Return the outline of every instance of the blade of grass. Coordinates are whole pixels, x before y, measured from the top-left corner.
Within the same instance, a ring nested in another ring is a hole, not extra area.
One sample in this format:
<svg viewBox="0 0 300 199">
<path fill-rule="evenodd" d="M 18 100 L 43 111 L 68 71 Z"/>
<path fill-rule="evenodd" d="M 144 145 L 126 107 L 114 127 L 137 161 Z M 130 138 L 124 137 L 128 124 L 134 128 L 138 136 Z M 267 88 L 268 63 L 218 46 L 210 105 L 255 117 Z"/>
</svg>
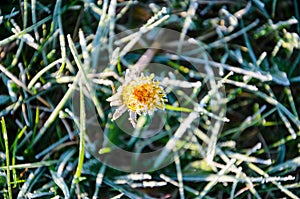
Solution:
<svg viewBox="0 0 300 199">
<path fill-rule="evenodd" d="M 273 0 L 272 3 L 272 9 L 271 16 L 274 20 L 275 17 L 275 13 L 276 9 L 277 0 Z"/>
<path fill-rule="evenodd" d="M 288 196 L 293 199 L 299 199 L 299 197 L 298 197 L 293 193 L 287 189 L 281 184 L 275 181 L 276 180 L 271 180 L 271 182 L 275 185 L 284 193 Z M 252 163 L 248 163 L 248 165 L 252 170 L 265 177 L 266 178 L 270 177 L 269 176 L 267 173 Z M 285 181 L 285 179 L 281 179 L 284 181 Z"/>
<path fill-rule="evenodd" d="M 256 57 L 250 42 L 249 39 L 247 32 L 244 31 L 243 34 L 244 39 L 246 44 L 247 50 L 251 59 L 252 63 L 253 65 L 254 63 L 254 69 L 253 67 L 254 71 L 257 67 L 256 63 L 258 62 L 258 61 Z M 241 18 L 241 25 L 244 30 L 244 22 Z"/>
<path fill-rule="evenodd" d="M 222 38 L 222 39 L 215 41 L 211 43 L 207 46 L 206 45 L 205 50 L 206 48 L 210 48 L 219 47 L 223 45 L 223 43 L 229 42 L 230 41 L 234 39 L 235 38 L 239 37 L 241 35 L 245 32 L 249 31 L 250 30 L 259 24 L 259 19 L 256 19 L 256 20 L 244 28 L 228 36 Z"/>
<path fill-rule="evenodd" d="M 32 147 L 38 143 L 38 142 L 50 126 L 55 120 L 57 117 L 60 111 L 64 106 L 70 98 L 73 92 L 74 91 L 77 84 L 78 79 L 79 75 L 79 73 L 78 72 L 73 83 L 69 88 L 63 97 L 58 104 L 54 109 L 53 111 L 47 120 L 44 124 L 40 131 L 39 131 L 37 135 L 32 142 L 30 146 L 31 147 Z"/>
<path fill-rule="evenodd" d="M 283 138 L 268 146 L 269 149 L 275 148 L 281 146 L 279 145 L 285 144 L 289 141 L 294 140 L 295 139 L 291 136 L 293 135 L 288 135 L 287 137 Z M 258 151 L 258 155 L 259 154 L 265 153 L 263 152 L 266 150 L 262 149 Z M 298 138 L 300 135 L 300 131 L 298 131 L 297 134 Z"/>
<path fill-rule="evenodd" d="M 10 170 L 15 169 L 26 169 L 37 168 L 45 166 L 51 166 L 55 164 L 57 164 L 58 161 L 56 160 L 50 160 L 48 161 L 44 161 L 32 163 L 18 164 L 14 165 L 10 165 L 9 168 Z M 7 167 L 4 166 L 0 167 L 0 169 L 7 169 L 5 168 Z"/>
<path fill-rule="evenodd" d="M 131 5 L 137 4 L 139 2 L 135 0 L 129 0 L 131 1 L 127 1 L 125 6 L 119 11 L 118 12 L 116 16 L 116 20 L 118 20 L 123 17 L 126 12 L 127 12 Z"/>
<path fill-rule="evenodd" d="M 167 143 L 165 147 L 156 159 L 154 163 L 154 164 L 153 168 L 157 168 L 160 164 L 164 162 L 165 159 L 175 146 L 178 140 L 182 137 L 185 132 L 187 128 L 190 128 L 190 124 L 197 118 L 198 118 L 198 113 L 194 112 L 191 112 L 187 117 L 180 125 L 178 129 L 177 129 L 175 133 L 170 139 Z"/>
<path fill-rule="evenodd" d="M 35 137 L 38 127 L 40 116 L 40 111 L 38 110 L 40 110 L 38 106 L 36 109 L 36 111 L 35 118 L 33 130 L 32 137 Z"/>
<path fill-rule="evenodd" d="M 254 94 L 263 99 L 270 104 L 275 106 L 283 112 L 281 113 L 283 113 L 296 125 L 299 130 L 300 130 L 300 122 L 295 115 L 294 115 L 284 106 L 278 101 L 275 99 L 271 97 L 260 91 L 256 91 L 258 92 L 254 92 Z"/>
<path fill-rule="evenodd" d="M 48 60 L 51 60 L 51 58 L 55 59 L 57 59 L 53 57 L 53 53 L 57 52 L 54 50 L 56 49 L 51 50 L 48 54 L 49 55 L 46 55 L 47 47 L 49 47 L 51 43 L 51 42 L 55 42 L 58 34 L 60 34 L 59 33 L 58 29 L 51 34 L 47 35 L 47 33 L 45 30 L 45 35 L 43 39 L 41 44 L 40 44 L 38 48 L 34 53 L 29 63 L 27 68 L 30 69 L 34 68 L 35 64 L 39 59 L 39 55 L 41 54 L 41 57 L 42 55 L 44 65 L 48 65 Z M 53 47 L 52 47 L 50 48 L 55 48 Z"/>
<path fill-rule="evenodd" d="M 265 109 L 266 107 L 264 104 L 261 109 L 258 112 L 251 116 L 248 116 L 245 120 L 241 122 L 239 126 L 231 129 L 229 129 L 222 133 L 222 136 L 227 136 L 234 133 L 235 134 L 234 137 L 236 137 L 242 132 L 249 127 L 253 126 L 256 124 L 261 123 L 259 122 L 263 123 L 263 120 L 275 112 L 278 109 L 274 108 L 272 109 L 267 112 L 260 117 L 257 117 L 257 115 L 262 113 Z"/>
<path fill-rule="evenodd" d="M 104 175 L 106 169 L 106 165 L 103 164 L 100 169 L 97 175 L 96 182 L 96 186 L 95 191 L 93 195 L 93 199 L 98 199 L 99 190 L 101 186 L 103 181 Z"/>
<path fill-rule="evenodd" d="M 79 41 L 82 51 L 82 56 L 84 61 L 83 65 L 84 63 L 84 69 L 88 70 L 90 66 L 90 61 L 91 63 L 90 57 L 88 52 L 87 47 L 86 39 L 85 39 L 83 31 L 80 28 L 79 31 Z"/>
<path fill-rule="evenodd" d="M 10 199 L 12 199 L 12 192 L 10 178 L 10 168 L 9 170 L 10 162 L 9 145 L 8 140 L 7 131 L 4 117 L 1 118 L 1 123 L 2 131 L 5 147 L 6 164 L 6 167 L 5 167 L 7 174 L 6 172 L 7 178 L 6 177 L 7 183 L 8 190 L 9 198 Z"/>
<path fill-rule="evenodd" d="M 72 182 L 70 190 L 70 195 L 72 196 L 74 192 L 75 188 L 75 185 L 79 183 L 79 178 L 80 180 L 83 165 L 84 161 L 84 149 L 85 143 L 86 125 L 86 119 L 85 106 L 85 102 L 84 97 L 85 99 L 83 88 L 84 90 L 83 83 L 84 82 L 86 82 L 82 79 L 80 79 L 80 84 L 79 82 L 80 88 L 80 115 L 79 132 L 80 132 L 79 152 L 78 163 L 76 171 L 73 179 Z"/>
<path fill-rule="evenodd" d="M 166 110 L 175 111 L 181 112 L 185 112 L 190 113 L 194 111 L 194 110 L 184 107 L 179 107 L 168 104 L 166 104 L 165 107 Z"/>
<path fill-rule="evenodd" d="M 46 66 L 42 69 L 32 78 L 28 84 L 27 88 L 30 89 L 32 88 L 37 81 L 43 74 L 47 72 L 58 64 L 62 63 L 63 62 L 61 58 L 57 60 L 52 62 L 52 63 L 47 66 Z"/>
<path fill-rule="evenodd" d="M 296 170 L 299 166 L 300 168 L 300 157 L 296 157 L 296 158 L 286 161 L 283 163 L 277 165 L 267 170 L 269 171 L 266 171 L 270 174 L 285 170 L 290 169 L 288 170 L 292 171 Z"/>
<path fill-rule="evenodd" d="M 34 184 L 35 184 L 38 177 L 38 176 L 43 174 L 42 169 L 39 165 L 38 167 L 39 168 L 34 171 L 35 172 L 30 173 L 25 182 L 22 186 L 18 194 L 17 198 L 26 198 L 26 195 L 27 193 Z"/>
<path fill-rule="evenodd" d="M 179 155 L 175 148 L 173 149 L 174 157 L 174 161 L 176 168 L 178 182 L 179 194 L 181 199 L 185 199 L 184 190 L 184 189 L 183 176 L 181 168 L 180 160 Z"/>
<path fill-rule="evenodd" d="M 293 74 L 294 73 L 296 68 L 299 66 L 300 59 L 300 55 L 299 53 L 293 62 L 290 68 L 289 69 L 288 78 L 289 76 L 291 83 L 293 79 L 294 78 L 291 78 Z M 300 23 L 297 23 L 299 27 L 300 27 L 299 24 Z M 296 76 L 295 78 L 297 78 Z"/>
<path fill-rule="evenodd" d="M 59 41 L 60 45 L 61 53 L 62 64 L 59 70 L 58 75 L 60 75 L 63 71 L 66 64 L 66 46 L 65 37 L 64 35 L 62 22 L 61 17 L 62 12 L 61 11 L 61 0 L 57 0 L 55 5 L 54 12 L 53 22 L 56 24 L 58 24 L 59 34 Z"/>
<path fill-rule="evenodd" d="M 52 144 L 48 147 L 39 153 L 35 155 L 35 158 L 38 159 L 45 155 L 49 154 L 49 153 L 57 147 L 59 146 L 68 140 L 69 140 L 69 136 L 67 135 L 59 139 L 59 141 L 58 141 L 53 144 Z"/>
<path fill-rule="evenodd" d="M 116 190 L 122 193 L 128 197 L 133 199 L 136 198 L 150 199 L 154 199 L 154 198 L 149 196 L 149 195 L 139 192 L 127 186 L 121 186 L 106 178 L 104 178 L 104 183 Z"/>
<path fill-rule="evenodd" d="M 221 170 L 218 173 L 216 178 L 215 178 L 206 185 L 202 190 L 197 198 L 203 198 L 212 188 L 214 186 L 219 182 L 219 178 L 223 176 L 227 171 L 229 168 L 230 167 L 234 164 L 236 160 L 235 159 L 231 159 L 229 163 Z"/>
<path fill-rule="evenodd" d="M 18 49 L 16 53 L 14 58 L 13 59 L 11 63 L 12 68 L 13 67 L 18 63 L 18 59 L 22 51 L 24 44 L 24 38 L 22 37 L 19 39 L 21 40 L 19 46 L 18 44 Z M 19 26 L 17 26 L 17 24 L 13 21 L 15 20 L 11 20 L 11 22 L 15 28 L 15 30 L 11 30 L 16 34 L 21 31 Z M 23 8 L 25 9 L 27 10 L 27 8 Z M 25 7 L 25 2 L 24 5 Z M 27 13 L 27 11 L 25 12 Z"/>
<path fill-rule="evenodd" d="M 236 159 L 240 161 L 248 162 L 252 162 L 261 164 L 270 165 L 272 163 L 271 160 L 271 159 L 264 160 L 259 158 L 253 157 L 246 155 L 238 153 L 236 153 L 228 151 L 229 152 L 224 152 L 231 158 L 232 158 Z"/>
<path fill-rule="evenodd" d="M 110 3 L 110 5 L 108 11 L 107 20 L 109 20 L 109 35 L 108 50 L 110 59 L 112 58 L 113 48 L 114 35 L 115 35 L 114 31 L 116 22 L 116 17 L 115 19 L 116 13 L 117 1 L 115 0 L 111 0 Z"/>
<path fill-rule="evenodd" d="M 31 12 L 32 20 L 32 24 L 36 24 L 36 20 L 37 22 L 36 17 L 36 0 L 31 0 Z M 39 41 L 39 35 L 37 27 L 34 27 L 34 33 L 36 41 Z"/>
<path fill-rule="evenodd" d="M 234 193 L 236 189 L 238 182 L 238 180 L 236 180 L 235 182 L 234 180 L 231 190 L 230 195 L 230 199 L 234 199 Z M 240 171 L 236 173 L 236 178 L 238 178 L 236 179 L 241 178 L 241 172 L 242 168 L 240 166 L 239 170 Z"/>
<path fill-rule="evenodd" d="M 27 126 L 24 126 L 23 128 L 18 134 L 14 141 L 14 142 L 11 147 L 12 147 L 12 164 L 11 164 L 13 167 L 16 163 L 16 156 L 18 141 L 23 135 L 27 128 Z M 17 184 L 17 173 L 15 169 L 12 169 L 14 184 L 14 188 L 16 188 Z"/>
<path fill-rule="evenodd" d="M 69 44 L 70 49 L 75 61 L 78 68 L 81 73 L 83 79 L 91 98 L 102 121 L 104 121 L 105 120 L 104 113 L 100 105 L 99 99 L 98 99 L 92 86 L 86 73 L 82 63 L 80 59 L 79 60 L 79 56 L 74 44 L 69 34 L 67 37 Z"/>
<path fill-rule="evenodd" d="M 298 114 L 294 100 L 294 98 L 292 94 L 291 89 L 289 87 L 285 87 L 285 89 L 284 89 L 287 96 L 292 109 L 293 113 L 296 117 L 298 120 L 299 118 Z"/>
<path fill-rule="evenodd" d="M 286 117 L 279 108 L 278 110 L 278 114 L 279 113 L 281 119 L 291 135 L 293 139 L 296 139 L 297 137 L 297 135 L 291 125 L 291 124 Z"/>
<path fill-rule="evenodd" d="M 107 18 L 108 2 L 109 2 L 108 0 L 104 0 L 102 4 L 102 11 L 100 21 L 99 19 L 98 25 L 93 42 L 93 51 L 91 56 L 93 61 L 92 66 L 92 68 L 97 68 L 99 60 L 99 55 L 101 51 L 100 47 L 100 43 L 102 47 L 105 43 L 103 40 L 108 30 L 107 29 Z M 93 5 L 92 7 L 98 7 L 94 5 Z"/>
<path fill-rule="evenodd" d="M 299 7 L 298 3 L 300 3 L 296 0 L 292 1 L 294 2 L 293 5 L 294 5 L 295 13 L 296 17 L 298 21 L 300 20 Z M 300 25 L 298 22 L 298 34 L 300 31 Z"/>
<path fill-rule="evenodd" d="M 50 171 L 51 175 L 53 179 L 56 184 L 63 192 L 65 199 L 69 199 L 70 197 L 69 189 L 68 188 L 63 178 L 61 177 L 55 172 L 51 170 Z"/>
<path fill-rule="evenodd" d="M 8 77 L 16 84 L 25 90 L 32 95 L 34 95 L 34 93 L 33 93 L 28 89 L 27 89 L 26 85 L 25 85 L 16 77 L 10 72 L 2 65 L 0 63 L 0 71 L 1 71 Z M 45 105 L 45 106 L 50 107 L 49 103 L 44 99 L 39 96 L 35 97 Z"/>
<path fill-rule="evenodd" d="M 13 41 L 17 39 L 21 36 L 32 31 L 33 29 L 34 31 L 34 28 L 38 27 L 44 24 L 50 20 L 51 20 L 51 18 L 53 17 L 49 16 L 45 18 L 36 23 L 29 27 L 16 34 L 12 35 L 7 38 L 0 41 L 0 46 L 3 46 L 8 44 Z"/>
<path fill-rule="evenodd" d="M 195 15 L 196 11 L 198 7 L 198 4 L 196 0 L 190 0 L 190 3 L 189 8 L 188 8 L 186 17 L 184 21 L 183 27 L 181 31 L 180 37 L 177 49 L 177 55 L 180 55 L 182 52 L 182 48 L 184 39 L 190 26 L 192 22 L 192 19 Z"/>
<path fill-rule="evenodd" d="M 244 172 L 242 172 L 241 175 L 241 181 L 244 181 L 247 185 L 247 187 L 253 195 L 257 198 L 261 198 L 258 193 L 254 187 L 253 180 L 254 182 L 254 180 L 247 176 L 248 175 Z M 216 151 L 218 155 L 219 155 L 222 160 L 228 164 L 230 161 L 230 160 L 224 152 L 218 147 L 217 146 L 217 151 Z M 233 169 L 232 168 L 239 173 L 240 173 L 240 170 L 233 164 L 231 168 L 229 169 Z"/>
<path fill-rule="evenodd" d="M 179 183 L 171 178 L 163 174 L 160 174 L 160 178 L 161 178 L 165 181 L 175 186 L 179 187 Z M 183 188 L 187 191 L 195 195 L 195 196 L 200 194 L 199 193 L 197 190 L 196 190 L 186 185 L 185 184 Z"/>
<path fill-rule="evenodd" d="M 226 70 L 234 72 L 234 73 L 249 76 L 258 79 L 264 82 L 266 81 L 270 81 L 272 80 L 272 76 L 268 73 L 262 74 L 261 70 L 260 72 L 249 71 L 238 67 L 232 66 L 227 64 L 223 64 L 213 61 L 206 60 L 204 59 L 196 58 L 185 56 L 178 56 L 172 55 L 171 58 L 178 60 L 185 60 L 189 61 L 193 63 L 200 64 L 207 64 L 214 67 L 219 68 L 223 68 Z"/>
</svg>

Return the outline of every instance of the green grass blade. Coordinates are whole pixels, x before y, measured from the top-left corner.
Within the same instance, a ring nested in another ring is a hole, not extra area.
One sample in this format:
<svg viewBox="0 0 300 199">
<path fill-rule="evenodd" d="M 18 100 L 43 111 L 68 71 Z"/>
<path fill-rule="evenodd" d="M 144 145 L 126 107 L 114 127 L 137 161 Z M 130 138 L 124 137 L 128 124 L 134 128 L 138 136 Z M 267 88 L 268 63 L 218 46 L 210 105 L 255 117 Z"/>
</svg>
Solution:
<svg viewBox="0 0 300 199">
<path fill-rule="evenodd" d="M 7 132 L 4 116 L 3 118 L 2 116 L 1 121 L 2 133 L 3 135 L 5 147 L 6 163 L 6 169 L 7 181 L 7 185 L 8 189 L 9 199 L 12 199 L 12 194 L 10 174 L 10 168 L 9 170 L 10 162 L 9 146 Z"/>
<path fill-rule="evenodd" d="M 70 197 L 69 189 L 68 188 L 63 178 L 60 176 L 55 172 L 51 170 L 50 171 L 51 175 L 53 179 L 56 184 L 63 192 L 65 199 L 69 199 Z"/>
<path fill-rule="evenodd" d="M 70 191 L 71 195 L 72 195 L 75 189 L 75 185 L 79 183 L 79 178 L 80 180 L 83 165 L 84 161 L 84 151 L 85 142 L 86 126 L 85 99 L 84 101 L 85 96 L 84 95 L 84 91 L 85 87 L 83 85 L 84 80 L 82 78 L 79 84 L 80 86 L 80 114 L 79 133 L 80 137 L 79 144 L 79 152 L 78 163 L 77 167 L 72 183 Z"/>
</svg>

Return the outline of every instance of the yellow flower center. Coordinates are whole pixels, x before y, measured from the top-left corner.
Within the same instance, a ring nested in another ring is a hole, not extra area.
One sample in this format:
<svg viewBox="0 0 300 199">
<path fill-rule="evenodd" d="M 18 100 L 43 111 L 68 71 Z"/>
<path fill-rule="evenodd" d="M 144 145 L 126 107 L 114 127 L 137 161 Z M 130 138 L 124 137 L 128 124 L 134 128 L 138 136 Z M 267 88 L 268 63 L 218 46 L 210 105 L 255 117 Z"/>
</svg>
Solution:
<svg viewBox="0 0 300 199">
<path fill-rule="evenodd" d="M 122 97 L 123 102 L 127 105 L 127 108 L 134 112 L 137 112 L 138 114 L 145 113 L 152 114 L 153 112 L 156 108 L 161 109 L 163 110 L 165 106 L 164 103 L 166 101 L 165 96 L 164 90 L 160 85 L 159 87 L 159 82 L 153 80 L 154 75 L 153 74 L 149 76 L 142 76 L 130 82 L 123 88 Z"/>
</svg>

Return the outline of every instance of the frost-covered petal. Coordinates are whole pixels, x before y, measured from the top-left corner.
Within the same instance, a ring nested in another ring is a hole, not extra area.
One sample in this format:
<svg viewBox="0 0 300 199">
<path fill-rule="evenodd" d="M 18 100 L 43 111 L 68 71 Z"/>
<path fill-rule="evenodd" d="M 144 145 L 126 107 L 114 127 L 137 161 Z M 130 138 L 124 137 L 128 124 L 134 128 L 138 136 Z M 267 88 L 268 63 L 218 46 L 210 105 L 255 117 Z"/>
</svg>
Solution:
<svg viewBox="0 0 300 199">
<path fill-rule="evenodd" d="M 122 100 L 117 100 L 110 102 L 110 106 L 121 106 L 123 104 Z"/>
<path fill-rule="evenodd" d="M 119 118 L 127 109 L 126 105 L 123 105 L 121 106 L 114 112 L 112 120 L 113 121 Z"/>
<path fill-rule="evenodd" d="M 121 98 L 121 93 L 117 93 L 115 94 L 110 97 L 105 100 L 109 102 L 110 102 L 121 99 L 120 96 Z"/>
<path fill-rule="evenodd" d="M 129 120 L 134 128 L 136 128 L 137 116 L 136 112 L 134 112 L 130 110 L 129 111 Z"/>
</svg>

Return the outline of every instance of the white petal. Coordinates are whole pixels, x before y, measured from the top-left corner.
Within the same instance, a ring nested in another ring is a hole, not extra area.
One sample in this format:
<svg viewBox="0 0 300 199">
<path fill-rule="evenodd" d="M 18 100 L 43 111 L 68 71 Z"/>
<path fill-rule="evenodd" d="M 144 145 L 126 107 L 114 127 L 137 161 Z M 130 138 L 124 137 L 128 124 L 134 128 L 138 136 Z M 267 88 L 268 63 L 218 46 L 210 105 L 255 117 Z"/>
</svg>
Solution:
<svg viewBox="0 0 300 199">
<path fill-rule="evenodd" d="M 129 120 L 134 128 L 136 128 L 136 124 L 137 118 L 136 112 L 134 112 L 130 110 L 129 113 L 129 117 L 130 115 Z"/>
<path fill-rule="evenodd" d="M 117 100 L 119 100 L 121 96 L 121 94 L 119 93 L 117 93 L 115 94 L 110 97 L 106 99 L 106 101 L 111 102 Z"/>
<path fill-rule="evenodd" d="M 121 106 L 117 109 L 113 115 L 112 121 L 113 121 L 119 118 L 127 109 L 126 105 L 123 105 Z"/>
<path fill-rule="evenodd" d="M 125 73 L 125 80 L 124 84 L 126 84 L 131 81 L 137 78 L 138 77 L 138 73 L 136 73 L 136 71 L 128 69 L 127 69 Z"/>
<path fill-rule="evenodd" d="M 123 104 L 124 103 L 120 100 L 114 100 L 116 101 L 112 101 L 110 104 L 110 106 L 119 106 Z"/>
</svg>

